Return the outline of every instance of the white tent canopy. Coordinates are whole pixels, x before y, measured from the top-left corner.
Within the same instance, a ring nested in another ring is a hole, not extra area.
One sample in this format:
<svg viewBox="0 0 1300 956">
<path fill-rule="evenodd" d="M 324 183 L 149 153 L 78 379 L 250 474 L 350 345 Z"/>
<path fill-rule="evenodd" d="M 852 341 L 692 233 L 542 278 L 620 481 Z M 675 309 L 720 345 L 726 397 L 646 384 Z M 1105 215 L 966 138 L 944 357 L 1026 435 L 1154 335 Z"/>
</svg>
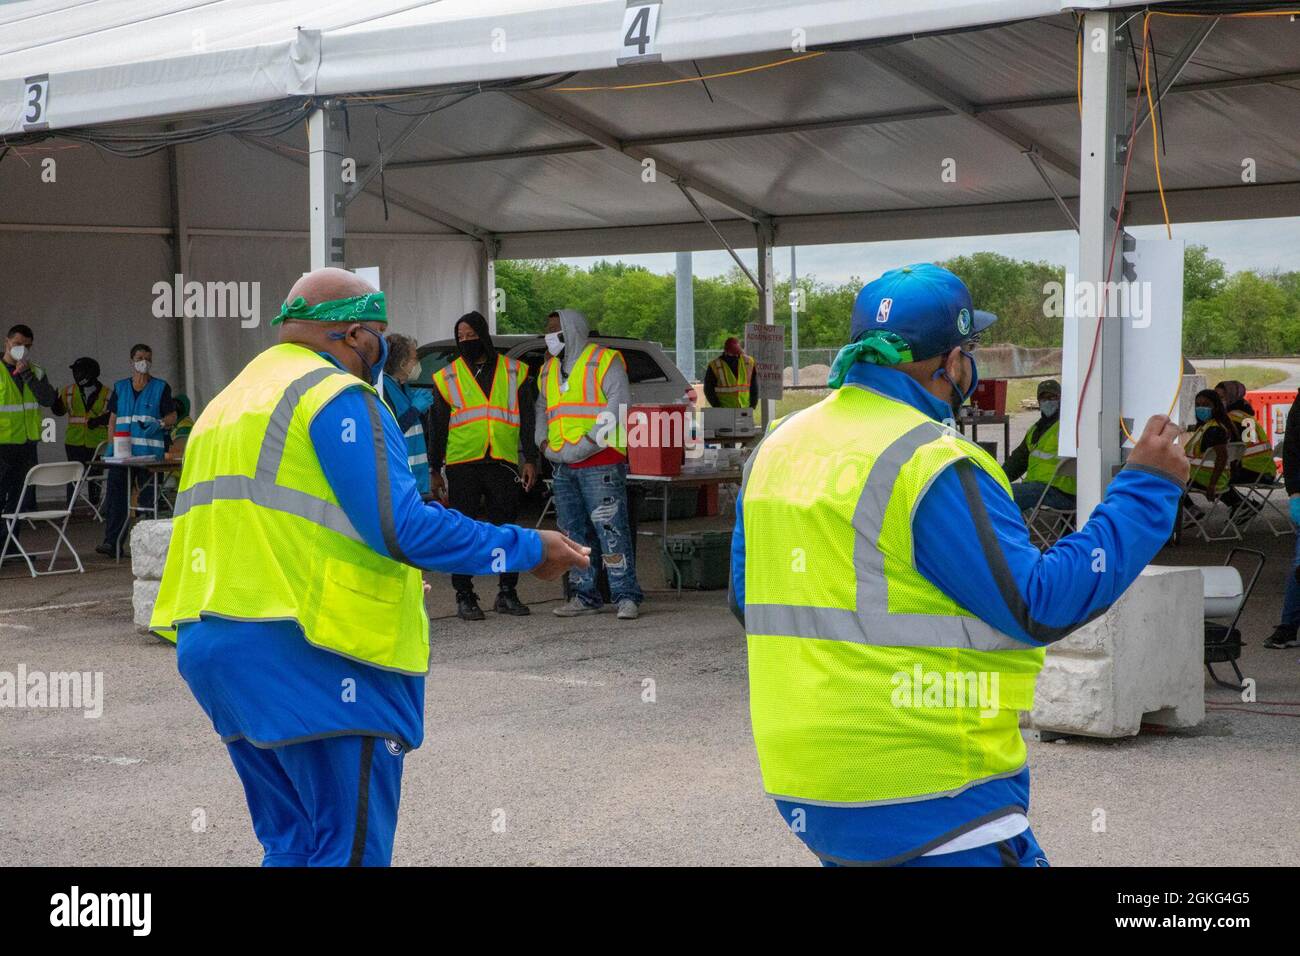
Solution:
<svg viewBox="0 0 1300 956">
<path fill-rule="evenodd" d="M 334 247 L 348 266 L 379 265 L 401 330 L 432 339 L 468 307 L 486 307 L 493 259 L 758 246 L 760 279 L 769 294 L 771 245 L 1057 230 L 1081 223 L 1081 274 L 1103 261 L 1121 164 L 1104 144 L 1127 130 L 1136 102 L 1144 12 L 1101 0 L 921 0 L 789 2 L 785 0 L 476 0 L 341 2 L 222 0 L 19 0 L 0 6 L 0 153 L 0 247 L 7 301 L 38 331 L 38 349 L 52 368 L 88 351 L 116 373 L 132 340 L 149 337 L 201 401 L 272 335 L 265 322 L 294 277 Z M 1299 26 L 1285 18 L 1152 17 L 1153 99 L 1159 99 L 1164 197 L 1173 222 L 1300 215 Z M 153 284 L 178 272 L 198 282 L 261 282 L 263 321 L 258 329 L 204 319 L 179 325 L 150 317 Z M 1125 224 L 1163 220 L 1148 126 L 1137 137 L 1126 179 Z M 355 161 L 359 177 L 343 220 L 309 172 L 314 157 Z M 338 132 L 308 137 L 306 117 L 339 117 Z M 122 156 L 152 143 L 159 149 L 141 159 Z M 58 169 L 54 183 L 41 178 L 51 158 Z M 1108 38 L 1104 54 L 1094 52 L 1094 34 Z M 1081 50 L 1076 14 L 1088 17 Z M 1192 5 L 1154 4 L 1172 15 Z"/>
</svg>

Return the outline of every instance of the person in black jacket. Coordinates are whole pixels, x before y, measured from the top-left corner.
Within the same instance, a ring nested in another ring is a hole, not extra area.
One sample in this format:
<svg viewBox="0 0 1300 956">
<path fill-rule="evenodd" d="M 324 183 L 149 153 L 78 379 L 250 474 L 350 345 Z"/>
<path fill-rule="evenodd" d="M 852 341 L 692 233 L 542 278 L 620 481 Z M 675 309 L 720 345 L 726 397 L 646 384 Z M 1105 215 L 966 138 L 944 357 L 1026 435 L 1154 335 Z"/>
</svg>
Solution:
<svg viewBox="0 0 1300 956">
<path fill-rule="evenodd" d="M 1272 635 L 1264 641 L 1264 646 L 1273 649 L 1300 647 L 1300 583 L 1300 533 L 1297 533 L 1295 553 L 1288 573 L 1280 621 Z M 1291 520 L 1300 528 L 1300 416 L 1297 412 L 1300 401 L 1295 401 L 1287 415 L 1283 445 L 1283 478 L 1288 496 Z"/>
</svg>

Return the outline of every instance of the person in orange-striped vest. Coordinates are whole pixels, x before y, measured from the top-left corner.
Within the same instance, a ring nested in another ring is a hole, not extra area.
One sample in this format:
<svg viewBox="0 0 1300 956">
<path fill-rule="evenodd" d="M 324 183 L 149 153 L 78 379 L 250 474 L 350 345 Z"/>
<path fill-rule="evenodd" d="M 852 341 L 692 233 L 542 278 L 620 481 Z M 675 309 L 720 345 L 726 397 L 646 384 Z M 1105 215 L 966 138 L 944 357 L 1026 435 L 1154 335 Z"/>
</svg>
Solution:
<svg viewBox="0 0 1300 956">
<path fill-rule="evenodd" d="M 729 337 L 725 342 L 722 354 L 714 358 L 708 365 L 703 384 L 706 399 L 713 408 L 755 408 L 758 400 L 757 389 L 753 387 L 755 360 L 743 352 L 740 342 L 736 337 Z"/>
<path fill-rule="evenodd" d="M 619 351 L 589 341 L 590 333 L 586 318 L 575 310 L 565 309 L 549 314 L 546 338 L 549 355 L 539 375 L 535 438 L 553 467 L 553 494 L 559 528 L 574 541 L 599 551 L 619 620 L 637 619 L 643 595 L 636 578 L 634 542 L 631 535 L 626 487 L 628 469 L 624 425 L 631 394 L 625 360 Z M 571 598 L 553 612 L 559 617 L 595 614 L 605 610 L 593 557 L 592 566 L 569 575 Z"/>
<path fill-rule="evenodd" d="M 99 379 L 101 370 L 97 360 L 84 356 L 76 359 L 70 367 L 75 382 L 62 389 L 61 398 L 68 417 L 68 423 L 65 435 L 65 452 L 68 460 L 89 464 L 98 446 L 108 438 L 107 426 L 109 415 L 107 408 L 110 392 Z M 97 507 L 101 490 L 98 481 L 86 485 L 91 498 Z M 67 494 L 70 502 L 74 490 L 70 487 Z"/>
<path fill-rule="evenodd" d="M 533 434 L 535 392 L 527 365 L 501 354 L 494 347 L 486 319 L 477 310 L 463 315 L 456 324 L 457 357 L 432 377 L 437 396 L 432 409 L 433 437 L 429 445 L 431 490 L 450 507 L 474 519 L 482 508 L 493 525 L 512 524 L 518 516 L 521 489 L 529 492 L 537 479 L 537 449 Z M 518 573 L 500 572 L 494 612 L 521 617 L 531 612 L 517 594 Z M 456 592 L 458 617 L 468 621 L 485 619 L 469 574 L 454 574 L 451 581 Z M 446 479 L 440 474 L 445 464 Z"/>
</svg>

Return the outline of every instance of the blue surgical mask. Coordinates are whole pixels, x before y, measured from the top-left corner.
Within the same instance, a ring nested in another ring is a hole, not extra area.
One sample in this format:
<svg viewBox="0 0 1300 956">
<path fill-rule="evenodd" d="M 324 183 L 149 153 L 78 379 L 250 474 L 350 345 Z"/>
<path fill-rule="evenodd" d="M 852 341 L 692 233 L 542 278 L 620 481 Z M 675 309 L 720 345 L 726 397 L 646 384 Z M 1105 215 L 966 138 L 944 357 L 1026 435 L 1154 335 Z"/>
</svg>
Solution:
<svg viewBox="0 0 1300 956">
<path fill-rule="evenodd" d="M 1058 400 L 1045 400 L 1040 402 L 1040 410 L 1043 417 L 1050 418 L 1055 416 L 1059 412 L 1060 404 Z"/>
<path fill-rule="evenodd" d="M 1210 408 L 1204 407 L 1197 407 L 1195 410 L 1196 419 L 1200 422 L 1206 422 L 1211 419 L 1212 411 Z"/>
<path fill-rule="evenodd" d="M 380 341 L 380 356 L 374 364 L 369 363 L 361 352 L 354 347 L 349 345 L 361 360 L 366 370 L 365 380 L 376 386 L 380 386 L 382 375 L 389 353 L 389 344 L 385 337 L 374 332 L 365 326 L 361 326 L 362 330 L 374 335 Z M 328 337 L 334 340 L 342 340 L 346 339 L 346 333 L 332 332 Z"/>
</svg>

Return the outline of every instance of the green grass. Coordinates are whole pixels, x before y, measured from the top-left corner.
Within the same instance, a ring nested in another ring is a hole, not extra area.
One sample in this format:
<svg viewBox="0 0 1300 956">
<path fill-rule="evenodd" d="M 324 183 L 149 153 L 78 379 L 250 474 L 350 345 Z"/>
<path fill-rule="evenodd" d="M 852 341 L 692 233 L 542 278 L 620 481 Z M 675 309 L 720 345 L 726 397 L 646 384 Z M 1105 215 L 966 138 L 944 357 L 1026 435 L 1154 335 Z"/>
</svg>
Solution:
<svg viewBox="0 0 1300 956">
<path fill-rule="evenodd" d="M 1248 390 L 1265 388 L 1282 381 L 1288 377 L 1286 372 L 1280 369 L 1244 364 L 1222 366 L 1213 362 L 1196 365 L 1198 372 L 1206 376 L 1208 384 L 1211 389 L 1218 381 L 1235 380 L 1243 382 Z"/>
<path fill-rule="evenodd" d="M 829 390 L 823 389 L 809 389 L 811 390 L 785 391 L 782 399 L 777 402 L 776 409 L 777 417 L 782 417 L 796 411 L 809 407 L 822 399 L 828 394 Z"/>
</svg>

